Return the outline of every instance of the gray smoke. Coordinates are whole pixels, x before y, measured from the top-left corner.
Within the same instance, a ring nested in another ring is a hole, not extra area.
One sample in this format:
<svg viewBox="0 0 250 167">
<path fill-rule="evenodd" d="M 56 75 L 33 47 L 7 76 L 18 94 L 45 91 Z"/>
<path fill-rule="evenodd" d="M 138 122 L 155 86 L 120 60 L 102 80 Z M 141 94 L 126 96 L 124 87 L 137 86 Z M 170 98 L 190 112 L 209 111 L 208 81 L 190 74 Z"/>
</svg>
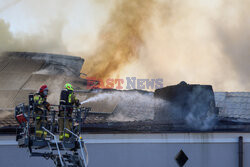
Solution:
<svg viewBox="0 0 250 167">
<path fill-rule="evenodd" d="M 234 1 L 228 0 L 230 1 L 224 2 L 223 14 L 221 14 L 221 19 L 219 19 L 220 23 L 224 24 L 216 24 L 217 28 L 217 35 L 222 45 L 223 50 L 228 59 L 225 63 L 231 63 L 235 70 L 240 81 L 249 91 L 250 81 L 249 73 L 250 69 L 249 63 L 250 61 L 250 41 L 249 43 L 250 35 L 250 21 L 248 13 L 249 13 L 250 1 L 246 0 L 238 1 Z M 232 75 L 227 77 L 233 77 Z"/>
<path fill-rule="evenodd" d="M 209 115 L 204 118 L 203 116 L 202 118 L 203 114 L 198 114 L 198 115 L 193 112 L 190 112 L 186 117 L 185 119 L 188 125 L 192 128 L 202 130 L 208 130 L 213 128 L 216 123 L 216 116 L 213 114 Z"/>
<path fill-rule="evenodd" d="M 187 102 L 190 106 L 189 107 L 188 113 L 186 114 L 184 119 L 188 125 L 192 128 L 201 130 L 205 130 L 212 129 L 213 127 L 216 123 L 216 119 L 215 102 L 214 104 L 211 100 L 211 96 L 209 96 L 207 91 L 198 87 L 194 89 L 192 93 L 187 100 Z M 188 112 L 182 110 L 179 112 Z"/>
<path fill-rule="evenodd" d="M 156 96 L 160 96 L 166 100 L 169 100 L 168 105 L 161 108 L 157 111 L 155 116 L 155 120 L 163 123 L 167 123 L 179 126 L 180 125 L 187 125 L 186 127 L 190 129 L 205 130 L 212 129 L 216 123 L 216 117 L 217 111 L 215 107 L 214 96 L 211 87 L 197 86 L 186 87 L 180 85 L 180 86 L 173 89 L 163 89 L 160 91 L 156 91 Z"/>
<path fill-rule="evenodd" d="M 51 21 L 51 24 L 47 25 L 47 27 L 45 27 L 46 31 L 42 31 L 38 34 L 25 34 L 27 33 L 13 34 L 10 30 L 10 26 L 7 22 L 0 18 L 0 52 L 13 51 L 37 52 L 61 53 L 67 53 L 67 49 L 62 40 L 62 33 L 64 22 L 64 21 L 59 19 Z"/>
<path fill-rule="evenodd" d="M 114 69 L 114 75 L 112 77 L 120 76 L 122 78 L 129 76 L 140 76 L 150 78 L 164 78 L 164 84 L 172 84 L 182 80 L 199 83 L 208 84 L 212 84 L 217 91 L 249 91 L 248 72 L 250 70 L 248 65 L 249 59 L 249 31 L 250 25 L 248 17 L 250 4 L 249 0 L 240 0 L 242 1 L 228 0 L 197 1 L 191 0 L 187 1 L 179 0 L 157 0 L 144 2 L 140 0 L 133 2 L 123 0 L 111 1 L 91 1 L 94 13 L 100 16 L 92 15 L 86 11 L 80 12 L 78 7 L 83 5 L 82 1 L 76 1 L 56 0 L 54 1 L 44 0 L 41 4 L 31 0 L 26 0 L 16 4 L 19 0 L 13 0 L 0 7 L 4 10 L 3 15 L 6 20 L 0 20 L 0 51 L 5 50 L 63 53 L 67 52 L 67 48 L 75 55 L 82 56 L 91 61 L 86 61 L 86 65 L 92 64 L 94 68 L 90 68 L 91 74 L 99 73 L 103 71 L 102 75 L 105 75 L 105 69 Z M 17 4 L 24 11 L 29 11 L 31 17 L 19 19 L 23 24 L 27 24 L 26 20 L 36 19 L 35 25 L 40 29 L 30 28 L 35 34 L 27 33 L 28 29 L 26 28 L 23 33 L 17 31 L 14 33 L 10 31 L 10 25 L 15 30 L 17 25 L 8 23 L 8 13 L 4 14 L 9 7 Z M 93 25 L 93 34 L 89 35 L 81 21 L 90 26 L 94 19 L 101 23 Z M 119 61 L 108 66 L 111 59 Z M 48 26 L 44 26 L 45 21 L 52 21 Z M 47 19 L 52 17 L 54 19 L 58 17 L 60 21 Z M 88 13 L 86 23 L 84 19 Z M 71 28 L 72 23 L 77 26 Z M 118 59 L 122 55 L 126 58 Z M 92 60 L 100 63 L 91 63 Z M 100 18 L 102 12 L 105 16 Z M 82 72 L 89 74 L 86 70 Z M 99 8 L 100 3 L 103 8 Z M 105 60 L 103 55 L 107 55 Z M 75 29 L 81 30 L 74 32 Z M 89 53 L 85 52 L 87 49 Z"/>
<path fill-rule="evenodd" d="M 145 94 L 133 91 L 120 91 L 116 92 L 100 93 L 81 102 L 85 106 L 91 103 L 97 105 L 103 104 L 100 110 L 104 110 L 105 106 L 107 109 L 109 105 L 117 104 L 111 116 L 107 117 L 109 121 L 117 121 L 121 122 L 132 121 L 138 121 L 153 120 L 155 121 L 164 120 L 164 123 L 169 123 L 174 125 L 180 123 L 182 124 L 183 122 L 190 128 L 201 130 L 207 130 L 212 128 L 216 123 L 216 117 L 214 111 L 209 110 L 208 106 L 203 103 L 197 102 L 197 96 L 192 95 L 187 99 L 187 103 L 192 104 L 188 111 L 185 109 L 180 107 L 180 105 L 176 105 L 162 99 L 154 97 L 154 93 L 145 93 Z M 202 91 L 197 88 L 197 92 L 200 96 L 198 97 L 205 97 L 201 95 Z M 159 116 L 164 118 L 155 117 L 156 112 L 162 116 Z M 206 101 L 206 99 L 203 100 Z"/>
</svg>

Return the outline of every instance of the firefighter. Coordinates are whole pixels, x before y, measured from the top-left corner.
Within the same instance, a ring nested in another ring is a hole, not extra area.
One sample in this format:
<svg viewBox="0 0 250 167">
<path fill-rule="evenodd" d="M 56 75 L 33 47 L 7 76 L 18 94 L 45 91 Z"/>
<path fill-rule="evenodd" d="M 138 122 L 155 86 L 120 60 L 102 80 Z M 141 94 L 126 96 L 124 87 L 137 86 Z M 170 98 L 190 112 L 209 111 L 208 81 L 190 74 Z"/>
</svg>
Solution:
<svg viewBox="0 0 250 167">
<path fill-rule="evenodd" d="M 45 138 L 47 134 L 47 132 L 42 129 L 42 127 L 46 127 L 47 121 L 47 117 L 46 119 L 47 113 L 48 110 L 49 112 L 49 108 L 50 104 L 47 101 L 48 89 L 47 85 L 42 85 L 39 90 L 39 92 L 34 95 L 34 102 L 35 120 L 36 120 L 35 123 L 36 123 L 35 126 L 36 130 L 35 131 L 36 137 L 41 138 Z"/>
<path fill-rule="evenodd" d="M 63 90 L 61 92 L 60 98 L 59 117 L 59 139 L 62 140 L 63 140 L 64 137 L 67 141 L 69 139 L 70 135 L 71 134 L 67 131 L 65 130 L 64 132 L 64 128 L 66 128 L 70 130 L 72 130 L 72 117 L 73 107 L 76 106 L 78 107 L 80 105 L 79 101 L 76 97 L 74 93 L 74 90 L 71 84 L 67 83 L 66 83 Z"/>
</svg>

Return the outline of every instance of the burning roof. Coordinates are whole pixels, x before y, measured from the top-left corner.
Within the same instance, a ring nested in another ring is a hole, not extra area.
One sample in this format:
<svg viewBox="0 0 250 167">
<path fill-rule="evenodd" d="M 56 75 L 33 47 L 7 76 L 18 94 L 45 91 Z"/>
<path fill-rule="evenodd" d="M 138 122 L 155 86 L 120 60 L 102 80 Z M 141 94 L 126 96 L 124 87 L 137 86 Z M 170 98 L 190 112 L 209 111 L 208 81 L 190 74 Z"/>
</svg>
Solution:
<svg viewBox="0 0 250 167">
<path fill-rule="evenodd" d="M 154 92 L 150 92 L 139 90 L 86 90 L 86 85 L 84 85 L 85 81 L 79 77 L 79 72 L 84 61 L 83 59 L 70 56 L 38 53 L 10 52 L 0 58 L 0 76 L 5 79 L 0 80 L 1 87 L 0 90 L 0 129 L 10 131 L 14 129 L 17 125 L 13 115 L 14 106 L 20 103 L 27 102 L 28 93 L 36 92 L 40 85 L 45 83 L 48 84 L 50 92 L 48 99 L 52 104 L 57 104 L 59 100 L 59 94 L 65 82 L 71 82 L 77 90 L 85 90 L 76 92 L 78 97 L 83 102 L 84 106 L 92 107 L 92 112 L 87 118 L 84 127 L 85 130 L 92 131 L 106 131 L 143 131 L 152 132 L 163 131 L 218 130 L 218 129 L 227 130 L 231 127 L 231 123 L 221 124 L 221 121 L 225 121 L 225 118 L 230 121 L 234 118 L 243 118 L 248 115 L 248 93 L 215 93 L 216 107 L 214 103 L 214 94 L 211 86 L 207 85 L 190 85 L 182 82 L 181 84 L 159 89 Z M 98 115 L 93 113 L 103 113 Z"/>
</svg>

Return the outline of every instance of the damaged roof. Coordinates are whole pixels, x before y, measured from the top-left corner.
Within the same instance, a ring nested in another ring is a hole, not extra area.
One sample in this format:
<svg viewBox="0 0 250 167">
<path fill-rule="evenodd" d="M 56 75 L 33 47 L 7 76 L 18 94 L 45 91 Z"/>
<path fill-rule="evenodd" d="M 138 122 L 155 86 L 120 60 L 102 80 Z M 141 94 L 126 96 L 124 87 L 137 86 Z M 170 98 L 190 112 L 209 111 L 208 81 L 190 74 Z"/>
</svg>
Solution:
<svg viewBox="0 0 250 167">
<path fill-rule="evenodd" d="M 3 113 L 5 109 L 12 109 L 18 104 L 22 102 L 27 102 L 27 98 L 29 93 L 33 93 L 37 91 L 42 84 L 47 84 L 50 88 L 50 93 L 55 95 L 50 100 L 55 103 L 59 100 L 57 97 L 59 96 L 60 90 L 66 82 L 72 82 L 77 87 L 82 85 L 81 81 L 79 77 L 81 68 L 84 62 L 84 59 L 77 57 L 44 53 L 20 52 L 8 52 L 0 56 L 0 96 L 0 118 Z"/>
<path fill-rule="evenodd" d="M 0 80 L 1 87 L 0 90 L 0 132 L 7 132 L 5 133 L 15 132 L 15 128 L 18 126 L 14 116 L 14 106 L 23 102 L 27 104 L 28 98 L 28 94 L 36 92 L 40 85 L 45 84 L 49 86 L 50 94 L 47 100 L 53 104 L 58 104 L 60 91 L 66 82 L 71 82 L 77 90 L 85 90 L 87 91 L 77 91 L 78 98 L 85 100 L 100 94 L 119 92 L 123 94 L 120 99 L 112 98 L 112 103 L 108 103 L 109 98 L 96 102 L 88 102 L 87 107 L 92 107 L 92 111 L 87 118 L 83 127 L 85 131 L 89 131 L 102 132 L 106 131 L 111 132 L 119 131 L 142 132 L 180 131 L 194 131 L 181 122 L 174 119 L 173 115 L 168 115 L 167 122 L 160 122 L 154 121 L 154 112 L 157 111 L 162 102 L 159 101 L 152 103 L 152 96 L 154 96 L 154 92 L 150 92 L 139 90 L 132 90 L 124 91 L 118 90 L 86 90 L 86 82 L 79 77 L 79 72 L 84 61 L 83 59 L 63 55 L 61 59 L 65 60 L 60 64 L 61 57 L 59 55 L 36 53 L 12 52 L 0 58 L 0 77 L 5 79 Z M 216 106 L 219 110 L 216 120 L 217 122 L 210 131 L 249 131 L 248 122 L 250 125 L 250 92 L 214 92 Z M 69 73 L 63 70 L 66 66 L 66 69 L 72 68 Z M 103 113 L 104 114 L 94 114 L 92 113 Z M 44 55 L 48 59 L 43 59 Z M 31 57 L 36 54 L 35 58 Z M 73 70 L 74 75 L 71 74 Z"/>
<path fill-rule="evenodd" d="M 203 129 L 199 130 L 195 129 L 191 129 L 184 124 L 179 122 L 173 122 L 169 117 L 170 121 L 166 122 L 158 122 L 150 119 L 146 120 L 122 120 L 123 118 L 119 119 L 119 113 L 126 112 L 123 107 L 118 102 L 114 108 L 110 108 L 106 110 L 105 114 L 96 114 L 90 113 L 86 119 L 83 126 L 84 131 L 97 133 L 100 132 L 166 132 L 172 132 L 209 131 L 232 131 L 249 132 L 250 130 L 249 110 L 246 105 L 242 105 L 240 104 L 250 103 L 250 102 L 244 98 L 249 98 L 246 94 L 250 95 L 250 93 L 232 92 L 215 92 L 216 105 L 219 109 L 218 117 L 216 125 L 214 125 L 212 129 Z M 12 111 L 12 114 L 4 118 L 0 119 L 0 132 L 15 132 L 15 129 L 18 125 L 16 121 Z M 134 113 L 143 112 L 150 112 L 156 109 L 155 106 L 151 106 L 149 105 L 145 106 L 145 110 L 143 110 L 133 103 L 127 108 L 130 110 L 135 112 L 128 113 L 127 117 L 131 116 L 132 118 Z M 100 106 L 100 107 L 95 108 L 94 112 L 102 112 L 105 107 L 102 107 L 103 102 L 96 104 Z M 225 95 L 228 94 L 228 96 Z"/>
</svg>

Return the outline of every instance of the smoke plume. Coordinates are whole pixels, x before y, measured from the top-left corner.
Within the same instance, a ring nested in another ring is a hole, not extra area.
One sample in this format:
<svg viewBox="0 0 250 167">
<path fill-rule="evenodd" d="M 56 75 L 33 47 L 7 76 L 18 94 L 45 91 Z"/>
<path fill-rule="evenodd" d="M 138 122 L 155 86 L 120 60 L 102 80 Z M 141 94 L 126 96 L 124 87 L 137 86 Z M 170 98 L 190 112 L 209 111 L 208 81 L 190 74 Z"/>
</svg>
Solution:
<svg viewBox="0 0 250 167">
<path fill-rule="evenodd" d="M 191 0 L 187 1 L 179 0 L 135 0 L 131 1 L 121 0 L 94 1 L 90 0 L 83 1 L 77 0 L 73 2 L 65 0 L 57 0 L 53 1 L 45 0 L 41 4 L 31 0 L 19 1 L 13 1 L 0 6 L 0 47 L 0 51 L 32 51 L 70 54 L 81 56 L 86 60 L 81 71 L 91 77 L 102 79 L 109 77 L 119 77 L 123 78 L 133 76 L 147 78 L 164 78 L 164 85 L 176 84 L 183 80 L 189 83 L 212 84 L 215 91 L 250 91 L 248 72 L 249 52 L 250 23 L 248 17 L 248 12 L 250 5 L 248 0 L 237 1 L 231 0 L 217 0 L 203 1 Z M 21 17 L 15 18 L 19 13 Z"/>
<path fill-rule="evenodd" d="M 250 90 L 248 82 L 248 60 L 249 44 L 247 40 L 249 36 L 249 24 L 247 12 L 249 8 L 249 3 L 245 0 L 240 2 L 236 1 L 232 1 L 214 0 L 210 2 L 189 0 L 184 2 L 180 0 L 174 1 L 161 1 L 159 0 L 142 2 L 138 0 L 133 2 L 120 0 L 115 7 L 111 15 L 109 20 L 101 29 L 99 46 L 95 54 L 87 59 L 85 72 L 91 76 L 99 78 L 104 78 L 110 76 L 116 77 L 139 76 L 150 78 L 160 77 L 164 79 L 164 84 L 175 84 L 182 80 L 192 83 L 211 84 L 218 91 L 223 91 L 227 90 L 236 91 Z"/>
<path fill-rule="evenodd" d="M 248 14 L 250 5 L 250 1 L 246 0 L 241 1 L 240 3 L 236 1 L 229 0 L 229 1 L 224 2 L 224 9 L 222 10 L 224 14 L 220 19 L 221 23 L 217 25 L 217 34 L 218 38 L 222 44 L 222 48 L 226 55 L 239 77 L 239 81 L 247 88 L 249 92 L 250 89 L 250 79 L 249 74 L 250 68 L 249 64 L 250 60 L 250 45 L 249 41 L 250 37 L 250 22 Z M 227 19 L 231 18 L 232 20 Z"/>
<path fill-rule="evenodd" d="M 129 1 L 123 0 L 121 1 L 117 1 L 114 9 L 111 13 L 110 17 L 107 23 L 101 28 L 100 37 L 102 43 L 100 45 L 97 49 L 95 55 L 90 57 L 89 61 L 87 60 L 85 66 L 83 70 L 86 69 L 88 76 L 92 77 L 96 77 L 98 79 L 105 79 L 121 69 L 126 65 L 138 59 L 140 50 L 144 42 L 143 35 L 147 29 L 149 29 L 148 21 L 151 15 L 154 5 L 154 0 L 137 0 Z"/>
<path fill-rule="evenodd" d="M 0 52 L 11 51 L 41 52 L 60 53 L 67 53 L 66 48 L 62 41 L 62 28 L 64 23 L 60 20 L 56 20 L 52 23 L 46 27 L 47 31 L 38 33 L 36 34 L 28 34 L 24 33 L 20 34 L 14 34 L 10 32 L 10 25 L 2 19 L 0 19 Z"/>
</svg>

